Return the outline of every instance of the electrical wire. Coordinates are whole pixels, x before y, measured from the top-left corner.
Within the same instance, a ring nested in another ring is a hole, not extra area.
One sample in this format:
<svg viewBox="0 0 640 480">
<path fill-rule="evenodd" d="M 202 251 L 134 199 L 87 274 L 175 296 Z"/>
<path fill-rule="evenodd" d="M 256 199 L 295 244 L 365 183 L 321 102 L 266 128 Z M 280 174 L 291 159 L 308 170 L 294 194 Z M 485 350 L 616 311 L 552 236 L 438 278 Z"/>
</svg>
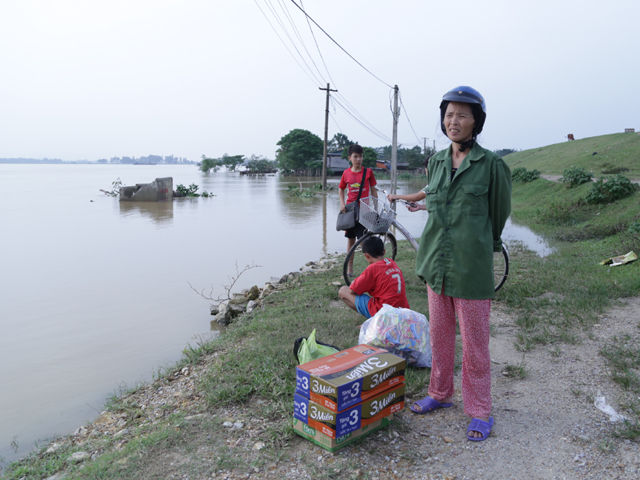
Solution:
<svg viewBox="0 0 640 480">
<path fill-rule="evenodd" d="M 355 120 L 368 130 L 373 134 L 389 142 L 391 141 L 388 137 L 374 129 L 370 127 L 361 121 L 345 107 L 334 97 L 333 99 L 336 103 L 339 106 L 349 115 Z"/>
<path fill-rule="evenodd" d="M 273 15 L 276 19 L 282 29 L 292 45 L 311 74 L 315 77 L 315 80 L 318 84 L 327 83 L 323 81 L 319 81 L 307 63 L 304 57 L 296 45 L 296 43 L 291 36 L 285 25 L 272 4 L 270 0 L 264 0 Z"/>
<path fill-rule="evenodd" d="M 292 27 L 294 32 L 307 55 L 315 68 L 318 74 L 325 84 L 327 83 L 322 73 L 316 64 L 312 56 L 307 48 L 305 43 L 287 8 L 284 0 L 278 0 L 278 4 L 279 4 L 287 19 Z"/>
<path fill-rule="evenodd" d="M 368 73 L 382 83 L 390 88 L 394 88 L 392 86 L 382 80 L 365 67 L 359 62 L 350 54 L 335 40 L 316 22 L 313 18 L 308 15 L 304 9 L 293 0 L 290 1 L 305 14 L 305 16 L 311 20 L 329 39 L 333 42 L 346 54 Z"/>
<path fill-rule="evenodd" d="M 304 55 L 298 47 L 294 38 L 290 33 L 284 21 L 270 0 L 265 0 L 265 4 L 271 14 L 297 54 L 291 50 L 267 14 L 260 6 L 256 0 L 254 2 L 278 37 L 294 60 L 312 82 L 318 86 L 320 79 L 326 84 L 324 76 L 318 67 L 308 49 L 291 15 L 282 0 L 277 0 L 286 20 L 294 30 L 294 35 L 306 53 L 315 68 L 317 75 L 306 60 Z M 332 103 L 335 113 L 337 105 L 357 122 L 371 133 L 384 140 L 390 142 L 391 140 L 370 122 L 352 105 L 348 101 L 345 96 L 336 91 L 334 95 L 330 95 L 330 99 L 336 103 Z M 295 6 L 303 12 L 326 71 L 334 86 L 336 86 L 324 60 L 309 20 L 313 22 L 316 26 L 357 63 L 369 73 L 384 84 L 392 88 L 369 71 L 347 52 L 316 23 L 296 2 L 292 0 Z M 337 124 L 334 117 L 333 121 Z"/>
<path fill-rule="evenodd" d="M 420 141 L 420 139 L 415 130 L 409 118 L 407 110 L 402 101 L 402 98 L 400 94 L 399 96 L 400 104 L 405 113 L 405 115 L 410 126 L 410 127 L 419 143 Z"/>
<path fill-rule="evenodd" d="M 335 84 L 335 82 L 332 77 L 326 64 L 323 56 L 321 52 L 316 38 L 310 23 L 309 19 L 305 14 L 305 18 L 310 31 L 317 49 L 318 53 L 319 54 L 326 71 L 329 78 L 334 85 L 336 89 L 338 88 Z M 300 3 L 304 9 L 304 5 L 302 0 L 300 0 Z"/>
<path fill-rule="evenodd" d="M 291 51 L 274 26 L 268 17 L 262 9 L 256 0 L 254 2 L 261 12 L 279 39 L 285 47 L 290 55 L 311 81 L 318 86 L 317 79 L 314 80 L 304 67 L 300 63 L 296 57 Z"/>
</svg>

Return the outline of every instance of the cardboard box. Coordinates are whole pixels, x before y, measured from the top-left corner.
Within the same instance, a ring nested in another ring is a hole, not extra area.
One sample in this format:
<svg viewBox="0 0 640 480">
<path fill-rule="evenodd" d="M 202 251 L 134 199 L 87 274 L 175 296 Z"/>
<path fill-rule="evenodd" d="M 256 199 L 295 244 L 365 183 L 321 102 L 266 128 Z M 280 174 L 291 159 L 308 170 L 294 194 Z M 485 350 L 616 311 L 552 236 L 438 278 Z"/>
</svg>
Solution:
<svg viewBox="0 0 640 480">
<path fill-rule="evenodd" d="M 380 348 L 367 345 L 360 345 L 298 366 L 296 372 L 296 392 L 301 395 L 320 404 L 334 412 L 339 412 L 364 401 L 391 387 L 404 383 L 405 360 Z"/>
<path fill-rule="evenodd" d="M 332 453 L 352 443 L 359 438 L 370 434 L 378 430 L 391 424 L 393 420 L 393 413 L 357 430 L 349 433 L 337 438 L 332 438 L 309 426 L 296 418 L 293 418 L 294 430 L 297 434 Z"/>
<path fill-rule="evenodd" d="M 294 417 L 318 431 L 331 438 L 338 438 L 371 424 L 382 418 L 402 410 L 404 406 L 405 383 L 404 383 L 379 394 L 368 400 L 340 412 L 334 412 L 320 404 L 316 403 L 297 393 L 294 396 Z"/>
</svg>

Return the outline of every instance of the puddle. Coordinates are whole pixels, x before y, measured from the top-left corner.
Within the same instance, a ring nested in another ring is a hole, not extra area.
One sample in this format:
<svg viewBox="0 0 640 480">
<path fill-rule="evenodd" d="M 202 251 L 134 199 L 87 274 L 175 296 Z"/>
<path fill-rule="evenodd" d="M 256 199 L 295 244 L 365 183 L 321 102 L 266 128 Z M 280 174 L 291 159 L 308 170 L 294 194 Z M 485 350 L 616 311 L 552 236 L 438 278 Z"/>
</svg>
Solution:
<svg viewBox="0 0 640 480">
<path fill-rule="evenodd" d="M 511 218 L 509 218 L 502 233 L 502 240 L 508 244 L 514 241 L 520 242 L 528 249 L 536 252 L 541 257 L 549 256 L 554 250 L 543 237 L 536 234 L 526 226 L 518 225 L 512 222 Z"/>
</svg>

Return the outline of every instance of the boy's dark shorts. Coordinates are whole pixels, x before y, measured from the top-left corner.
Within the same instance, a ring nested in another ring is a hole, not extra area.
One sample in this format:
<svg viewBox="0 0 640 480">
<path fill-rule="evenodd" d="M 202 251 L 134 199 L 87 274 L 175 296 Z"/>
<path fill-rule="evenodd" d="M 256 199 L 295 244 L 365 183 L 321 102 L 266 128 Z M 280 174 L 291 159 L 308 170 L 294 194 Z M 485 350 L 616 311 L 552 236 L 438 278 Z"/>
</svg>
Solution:
<svg viewBox="0 0 640 480">
<path fill-rule="evenodd" d="M 356 223 L 355 227 L 352 228 L 345 231 L 345 237 L 348 238 L 360 238 L 364 235 L 366 228 L 359 223 Z"/>
</svg>

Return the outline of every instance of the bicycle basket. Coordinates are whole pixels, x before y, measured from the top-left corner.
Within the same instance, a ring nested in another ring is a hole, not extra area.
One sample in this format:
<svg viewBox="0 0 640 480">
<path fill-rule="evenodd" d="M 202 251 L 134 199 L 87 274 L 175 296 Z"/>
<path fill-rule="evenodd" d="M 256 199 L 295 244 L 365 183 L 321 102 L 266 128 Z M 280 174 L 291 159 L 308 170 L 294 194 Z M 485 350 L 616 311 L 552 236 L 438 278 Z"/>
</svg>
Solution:
<svg viewBox="0 0 640 480">
<path fill-rule="evenodd" d="M 358 222 L 370 231 L 374 233 L 383 233 L 387 231 L 395 218 L 396 212 L 391 209 L 389 204 L 380 199 L 371 196 L 360 199 L 360 208 Z"/>
</svg>

